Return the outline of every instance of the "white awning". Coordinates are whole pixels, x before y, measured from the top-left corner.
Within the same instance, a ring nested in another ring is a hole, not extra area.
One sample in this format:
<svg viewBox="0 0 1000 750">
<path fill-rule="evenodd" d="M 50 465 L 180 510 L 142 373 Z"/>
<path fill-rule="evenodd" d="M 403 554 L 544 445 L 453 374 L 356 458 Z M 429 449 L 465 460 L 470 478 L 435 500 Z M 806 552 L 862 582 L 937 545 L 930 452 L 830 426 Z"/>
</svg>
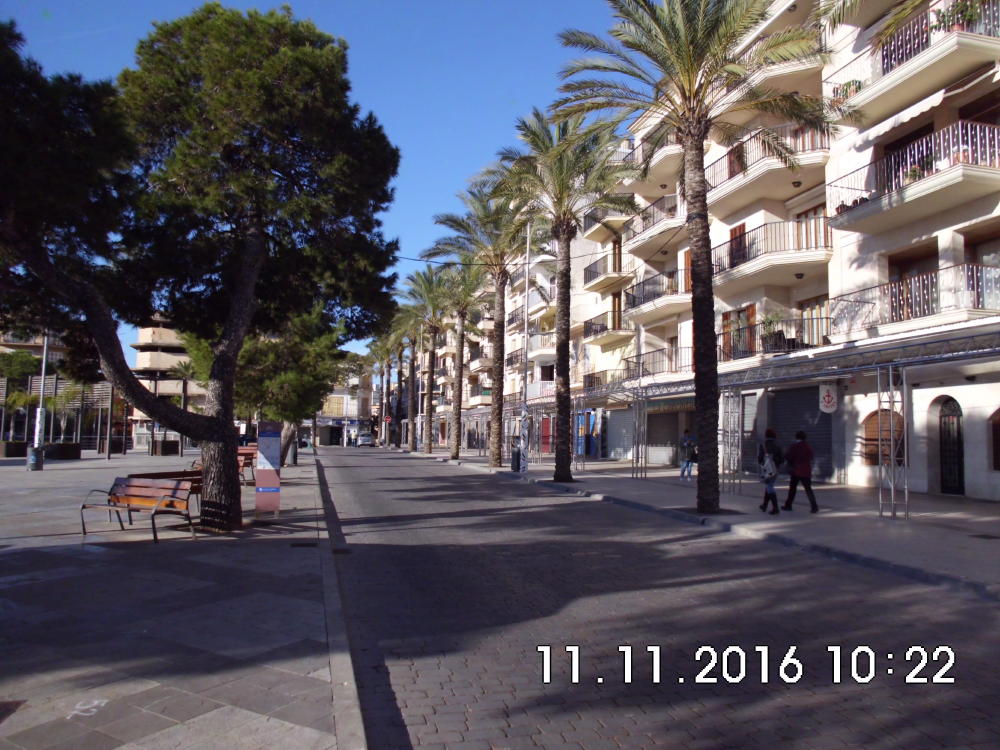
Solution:
<svg viewBox="0 0 1000 750">
<path fill-rule="evenodd" d="M 945 90 L 941 89 L 935 93 L 919 101 L 892 117 L 862 132 L 855 148 L 860 149 L 869 147 L 873 142 L 887 133 L 914 118 L 919 116 L 941 104 L 945 95 Z"/>
</svg>

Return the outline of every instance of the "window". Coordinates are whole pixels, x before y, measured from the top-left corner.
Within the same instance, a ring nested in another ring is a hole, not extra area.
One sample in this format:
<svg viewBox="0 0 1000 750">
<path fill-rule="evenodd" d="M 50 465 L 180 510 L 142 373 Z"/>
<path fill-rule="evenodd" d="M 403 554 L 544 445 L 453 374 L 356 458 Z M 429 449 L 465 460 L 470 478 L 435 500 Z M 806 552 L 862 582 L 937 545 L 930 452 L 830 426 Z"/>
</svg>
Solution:
<svg viewBox="0 0 1000 750">
<path fill-rule="evenodd" d="M 903 417 L 897 412 L 891 412 L 887 410 L 874 411 L 866 417 L 862 424 L 861 453 L 864 465 L 875 466 L 888 463 L 891 450 L 892 441 L 895 440 L 895 460 L 898 466 L 903 464 L 904 450 Z M 880 433 L 880 413 L 881 415 L 881 437 Z"/>
</svg>

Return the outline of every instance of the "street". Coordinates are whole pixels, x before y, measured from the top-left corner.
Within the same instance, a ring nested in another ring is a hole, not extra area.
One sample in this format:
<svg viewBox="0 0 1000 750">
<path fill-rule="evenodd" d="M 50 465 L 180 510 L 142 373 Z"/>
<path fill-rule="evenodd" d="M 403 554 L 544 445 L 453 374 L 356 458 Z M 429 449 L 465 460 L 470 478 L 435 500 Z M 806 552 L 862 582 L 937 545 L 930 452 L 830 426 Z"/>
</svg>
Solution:
<svg viewBox="0 0 1000 750">
<path fill-rule="evenodd" d="M 341 531 L 336 558 L 365 726 L 370 748 L 721 748 L 997 748 L 1000 744 L 997 606 L 959 593 L 761 541 L 743 539 L 650 514 L 413 456 L 367 448 L 320 448 L 321 490 L 334 507 Z M 544 651 L 549 646 L 550 682 L 543 682 Z M 841 647 L 837 665 L 829 646 Z"/>
</svg>

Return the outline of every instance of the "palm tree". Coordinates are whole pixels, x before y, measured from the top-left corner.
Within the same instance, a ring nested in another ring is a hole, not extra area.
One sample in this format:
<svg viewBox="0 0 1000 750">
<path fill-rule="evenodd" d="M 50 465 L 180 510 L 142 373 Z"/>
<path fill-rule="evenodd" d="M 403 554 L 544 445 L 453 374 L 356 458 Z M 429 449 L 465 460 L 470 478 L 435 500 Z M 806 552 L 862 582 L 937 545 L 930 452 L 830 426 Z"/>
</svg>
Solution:
<svg viewBox="0 0 1000 750">
<path fill-rule="evenodd" d="M 435 267 L 428 264 L 425 270 L 412 273 L 407 278 L 408 287 L 403 295 L 418 311 L 423 323 L 423 328 L 427 338 L 429 355 L 428 360 L 429 367 L 424 416 L 424 453 L 432 453 L 434 440 L 432 435 L 433 423 L 436 352 L 438 336 L 445 326 L 447 295 L 447 280 L 441 268 Z"/>
<path fill-rule="evenodd" d="M 393 329 L 402 345 L 408 346 L 410 353 L 408 360 L 407 389 L 408 400 L 407 407 L 407 421 L 408 425 L 407 444 L 408 450 L 416 452 L 416 422 L 418 410 L 418 390 L 416 369 L 418 357 L 417 351 L 421 335 L 422 321 L 419 310 L 413 305 L 402 305 L 398 308 L 393 324 Z M 401 408 L 397 403 L 397 414 Z"/>
<path fill-rule="evenodd" d="M 379 408 L 379 422 L 376 428 L 379 441 L 382 442 L 383 436 L 384 417 L 387 413 L 386 404 L 388 403 L 387 384 L 390 372 L 392 353 L 392 346 L 388 339 L 384 336 L 374 340 L 369 344 L 368 351 L 372 361 L 374 371 L 378 374 L 380 399 Z"/>
<path fill-rule="evenodd" d="M 470 259 L 484 269 L 492 287 L 494 296 L 493 312 L 494 322 L 490 337 L 493 360 L 491 375 L 491 400 L 489 446 L 489 461 L 491 466 L 498 467 L 502 464 L 502 449 L 504 386 L 505 330 L 506 323 L 505 296 L 512 268 L 521 258 L 522 241 L 514 227 L 519 209 L 508 201 L 494 198 L 483 187 L 474 187 L 460 196 L 466 208 L 463 214 L 442 214 L 435 217 L 434 221 L 454 234 L 437 241 L 434 246 L 424 253 L 425 258 L 436 258 L 450 256 Z"/>
<path fill-rule="evenodd" d="M 694 337 L 695 404 L 699 462 L 698 483 L 698 511 L 706 514 L 719 511 L 718 442 L 718 374 L 704 154 L 709 135 L 728 145 L 754 131 L 767 151 L 795 167 L 793 151 L 772 127 L 736 125 L 726 120 L 726 112 L 739 111 L 772 115 L 816 131 L 831 132 L 833 118 L 849 114 L 844 109 L 800 92 L 788 93 L 749 84 L 750 77 L 770 64 L 809 58 L 821 52 L 819 31 L 815 26 L 780 30 L 743 52 L 740 45 L 768 16 L 769 0 L 607 0 L 617 20 L 607 39 L 580 30 L 561 33 L 562 45 L 601 55 L 571 62 L 562 71 L 564 95 L 552 105 L 556 119 L 569 119 L 593 112 L 612 112 L 611 123 L 616 128 L 629 117 L 645 113 L 662 122 L 684 148 L 682 190 L 686 200 L 691 263 L 692 305 Z"/>
<path fill-rule="evenodd" d="M 583 117 L 568 117 L 554 127 L 537 107 L 530 117 L 519 119 L 516 126 L 519 137 L 528 150 L 509 148 L 500 152 L 500 166 L 487 174 L 487 180 L 493 183 L 498 196 L 525 207 L 519 218 L 520 223 L 541 222 L 557 249 L 556 338 L 556 440 L 554 481 L 572 481 L 571 414 L 569 379 L 571 244 L 581 227 L 585 214 L 594 209 L 634 210 L 633 198 L 611 192 L 622 180 L 635 175 L 635 167 L 610 159 L 618 142 L 609 128 L 592 128 L 585 132 Z"/>
<path fill-rule="evenodd" d="M 472 258 L 462 257 L 458 264 L 446 268 L 447 293 L 446 304 L 455 321 L 456 337 L 456 368 L 454 378 L 454 392 L 450 449 L 450 459 L 458 459 L 460 454 L 462 418 L 462 403 L 464 380 L 465 356 L 465 343 L 468 325 L 472 323 L 470 319 L 479 305 L 485 274 L 482 266 L 476 265 Z"/>
</svg>

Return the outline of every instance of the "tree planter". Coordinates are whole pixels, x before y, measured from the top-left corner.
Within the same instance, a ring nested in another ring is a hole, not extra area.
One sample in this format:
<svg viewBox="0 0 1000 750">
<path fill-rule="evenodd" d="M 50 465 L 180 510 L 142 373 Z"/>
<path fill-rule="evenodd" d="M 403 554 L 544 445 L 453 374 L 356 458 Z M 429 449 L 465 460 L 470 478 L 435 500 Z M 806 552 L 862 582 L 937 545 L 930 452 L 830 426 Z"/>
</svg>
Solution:
<svg viewBox="0 0 1000 750">
<path fill-rule="evenodd" d="M 44 455 L 46 459 L 61 460 L 76 460 L 81 459 L 81 447 L 79 443 L 52 443 L 44 446 Z"/>
<path fill-rule="evenodd" d="M 159 456 L 176 455 L 180 455 L 180 442 L 177 440 L 153 440 L 153 455 Z"/>
<path fill-rule="evenodd" d="M 27 457 L 27 442 L 13 441 L 0 441 L 0 458 Z"/>
<path fill-rule="evenodd" d="M 113 437 L 111 440 L 111 452 L 114 454 L 119 454 L 123 452 L 123 442 L 121 437 Z M 98 449 L 99 453 L 107 453 L 107 439 L 103 436 L 99 438 Z"/>
</svg>

